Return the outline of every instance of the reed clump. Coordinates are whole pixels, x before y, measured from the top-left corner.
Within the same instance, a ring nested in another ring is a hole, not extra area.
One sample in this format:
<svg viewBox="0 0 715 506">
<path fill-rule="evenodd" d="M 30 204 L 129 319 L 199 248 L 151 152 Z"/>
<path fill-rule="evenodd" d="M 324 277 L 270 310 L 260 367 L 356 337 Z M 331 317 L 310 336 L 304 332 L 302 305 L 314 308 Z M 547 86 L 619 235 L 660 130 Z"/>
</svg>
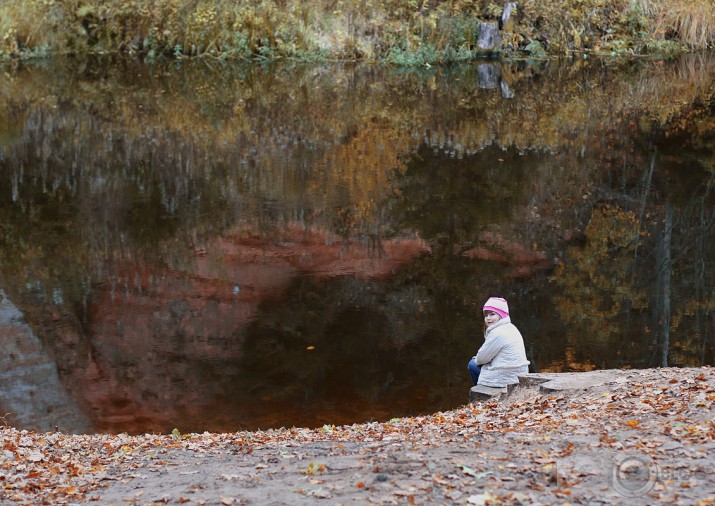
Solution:
<svg viewBox="0 0 715 506">
<path fill-rule="evenodd" d="M 502 30 L 502 53 L 509 55 L 526 53 L 532 56 L 550 56 L 585 51 L 613 54 L 666 54 L 689 50 L 712 48 L 715 42 L 715 17 L 710 0 L 522 0 L 509 6 L 510 18 L 503 18 L 508 0 L 177 0 L 6 0 L 0 4 L 0 54 L 7 58 L 41 56 L 60 53 L 79 54 L 118 52 L 135 53 L 149 58 L 167 56 L 180 58 L 201 55 L 229 59 L 261 59 L 292 58 L 304 60 L 324 60 L 328 59 L 378 61 L 400 64 L 431 64 L 468 60 L 478 56 L 476 41 L 483 22 L 498 22 Z"/>
<path fill-rule="evenodd" d="M 655 22 L 652 27 L 656 35 L 664 35 L 669 38 L 675 38 L 687 46 L 695 48 L 712 48 L 715 40 L 715 4 L 708 0 L 679 0 L 657 1 L 650 0 L 647 5 L 647 9 L 651 12 Z"/>
</svg>

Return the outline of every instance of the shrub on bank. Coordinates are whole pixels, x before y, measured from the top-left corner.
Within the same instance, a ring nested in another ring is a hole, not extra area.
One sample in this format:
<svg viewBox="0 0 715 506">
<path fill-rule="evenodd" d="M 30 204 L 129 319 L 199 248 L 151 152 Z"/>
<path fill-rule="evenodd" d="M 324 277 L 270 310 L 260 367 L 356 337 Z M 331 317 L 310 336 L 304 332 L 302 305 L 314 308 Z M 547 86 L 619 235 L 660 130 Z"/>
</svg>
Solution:
<svg viewBox="0 0 715 506">
<path fill-rule="evenodd" d="M 477 56 L 476 43 L 482 22 L 499 22 L 502 36 L 502 52 L 508 56 L 526 53 L 535 56 L 561 55 L 581 51 L 610 54 L 652 54 L 660 56 L 687 50 L 712 48 L 715 40 L 715 17 L 710 0 L 523 0 L 512 3 L 511 15 L 507 20 L 503 15 L 508 2 L 491 0 L 261 0 L 252 1 L 216 0 L 6 0 L 0 4 L 0 53 L 6 57 L 29 57 L 60 53 L 79 54 L 115 52 L 137 53 L 151 58 L 161 56 L 183 57 L 204 55 L 221 58 L 252 59 L 294 58 L 304 60 L 322 60 L 327 59 L 381 61 L 406 65 L 431 64 L 468 60 Z"/>
</svg>

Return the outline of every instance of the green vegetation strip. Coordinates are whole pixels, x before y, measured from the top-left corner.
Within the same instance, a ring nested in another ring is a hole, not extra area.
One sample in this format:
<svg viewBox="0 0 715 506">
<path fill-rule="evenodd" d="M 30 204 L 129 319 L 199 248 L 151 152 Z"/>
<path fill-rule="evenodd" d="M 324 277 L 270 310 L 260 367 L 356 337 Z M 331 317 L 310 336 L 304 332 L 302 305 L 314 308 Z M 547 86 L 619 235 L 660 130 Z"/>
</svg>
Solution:
<svg viewBox="0 0 715 506">
<path fill-rule="evenodd" d="M 287 58 L 305 61 L 354 60 L 414 66 L 466 61 L 482 56 L 477 40 L 487 22 L 499 27 L 501 41 L 495 52 L 507 57 L 553 57 L 578 53 L 617 56 L 647 55 L 664 58 L 687 51 L 713 48 L 715 39 L 715 14 L 710 0 L 523 0 L 515 3 L 489 0 L 262 0 L 253 1 L 211 0 L 6 0 L 0 4 L 0 55 L 1 59 L 34 58 L 58 54 L 82 55 L 124 52 L 150 59 L 163 57 L 178 58 L 201 56 L 225 59 L 257 60 Z"/>
</svg>

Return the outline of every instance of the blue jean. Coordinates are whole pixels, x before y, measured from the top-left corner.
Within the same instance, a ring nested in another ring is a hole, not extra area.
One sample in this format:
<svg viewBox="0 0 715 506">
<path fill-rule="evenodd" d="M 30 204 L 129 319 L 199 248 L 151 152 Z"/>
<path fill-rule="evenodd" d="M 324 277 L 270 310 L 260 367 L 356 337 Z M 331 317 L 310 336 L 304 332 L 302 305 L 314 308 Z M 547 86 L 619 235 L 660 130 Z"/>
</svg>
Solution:
<svg viewBox="0 0 715 506">
<path fill-rule="evenodd" d="M 467 368 L 473 383 L 473 385 L 477 385 L 481 370 L 481 365 L 477 365 L 473 357 L 469 362 Z"/>
</svg>

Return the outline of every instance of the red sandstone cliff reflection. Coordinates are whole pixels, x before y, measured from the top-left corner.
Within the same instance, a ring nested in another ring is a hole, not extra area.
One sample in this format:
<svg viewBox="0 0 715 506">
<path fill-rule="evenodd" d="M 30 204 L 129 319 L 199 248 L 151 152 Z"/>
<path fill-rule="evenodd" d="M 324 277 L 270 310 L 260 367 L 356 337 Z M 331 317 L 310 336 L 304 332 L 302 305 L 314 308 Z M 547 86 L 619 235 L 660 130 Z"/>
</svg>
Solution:
<svg viewBox="0 0 715 506">
<path fill-rule="evenodd" d="M 112 264 L 104 284 L 94 288 L 85 323 L 69 312 L 39 316 L 48 323 L 44 330 L 52 338 L 60 378 L 73 402 L 88 420 L 90 429 L 102 432 L 168 432 L 177 426 L 183 431 L 226 431 L 291 424 L 317 426 L 396 416 L 431 406 L 425 389 L 383 393 L 368 405 L 356 396 L 344 394 L 336 384 L 325 399 L 294 399 L 296 388 L 277 393 L 271 385 L 283 384 L 273 378 L 251 392 L 263 371 L 245 371 L 246 336 L 262 305 L 286 305 L 286 292 L 303 275 L 313 279 L 350 277 L 362 280 L 385 280 L 429 247 L 422 241 L 414 237 L 364 242 L 333 240 L 326 233 L 294 227 L 269 240 L 244 230 L 189 251 L 187 267 L 167 266 L 136 260 Z M 500 236 L 482 238 L 487 247 L 466 251 L 465 256 L 506 265 L 508 275 L 519 275 L 523 269 L 542 270 L 546 266 L 542 257 Z M 62 431 L 87 431 L 88 425 L 76 425 L 66 416 L 57 423 Z M 370 346 L 361 333 L 362 347 Z M 339 361 L 347 358 L 343 355 L 329 357 Z"/>
<path fill-rule="evenodd" d="M 278 239 L 266 240 L 245 232 L 226 237 L 207 248 L 197 249 L 194 268 L 181 270 L 135 262 L 115 267 L 113 279 L 97 291 L 90 307 L 90 316 L 86 331 L 90 341 L 90 356 L 84 369 L 72 371 L 68 387 L 99 431 L 122 432 L 169 431 L 176 426 L 202 426 L 211 430 L 235 430 L 260 418 L 270 424 L 270 413 L 276 409 L 268 399 L 250 406 L 225 406 L 226 391 L 242 387 L 232 383 L 242 358 L 242 345 L 247 327 L 262 301 L 278 299 L 294 278 L 303 275 L 326 277 L 351 275 L 360 278 L 384 278 L 427 248 L 423 242 L 414 238 L 395 239 L 374 245 L 332 240 L 324 233 L 293 228 Z"/>
</svg>

